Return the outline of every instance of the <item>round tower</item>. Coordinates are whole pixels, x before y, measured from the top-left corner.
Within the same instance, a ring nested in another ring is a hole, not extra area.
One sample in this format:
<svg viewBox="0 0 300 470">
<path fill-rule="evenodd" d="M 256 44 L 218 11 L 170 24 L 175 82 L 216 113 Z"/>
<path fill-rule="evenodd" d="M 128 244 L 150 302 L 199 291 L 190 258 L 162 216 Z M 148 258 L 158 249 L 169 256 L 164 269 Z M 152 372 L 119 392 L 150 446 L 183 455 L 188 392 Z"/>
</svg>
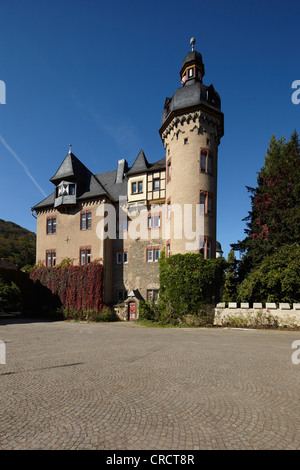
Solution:
<svg viewBox="0 0 300 470">
<path fill-rule="evenodd" d="M 166 98 L 162 118 L 162 124 L 159 131 L 166 153 L 166 193 L 167 223 L 169 223 L 169 238 L 166 243 L 166 252 L 171 254 L 191 252 L 202 252 L 205 258 L 214 258 L 216 254 L 216 225 L 218 148 L 223 132 L 223 124 L 224 120 L 219 96 L 212 85 L 207 86 L 202 83 L 205 72 L 201 54 L 194 50 L 195 39 L 191 38 L 192 49 L 184 58 L 180 72 L 181 87 L 177 89 L 172 98 Z"/>
</svg>

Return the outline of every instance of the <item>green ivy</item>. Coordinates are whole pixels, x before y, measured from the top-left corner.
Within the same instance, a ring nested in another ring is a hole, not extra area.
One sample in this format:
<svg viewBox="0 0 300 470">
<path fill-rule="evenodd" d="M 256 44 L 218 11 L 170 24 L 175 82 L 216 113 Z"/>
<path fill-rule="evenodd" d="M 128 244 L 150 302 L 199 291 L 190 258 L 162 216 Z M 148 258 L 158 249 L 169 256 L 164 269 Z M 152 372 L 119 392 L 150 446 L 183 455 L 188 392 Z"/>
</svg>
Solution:
<svg viewBox="0 0 300 470">
<path fill-rule="evenodd" d="M 214 305 L 220 298 L 220 291 L 224 281 L 224 271 L 226 266 L 226 262 L 223 258 L 211 259 L 204 259 L 202 254 L 189 253 L 185 254 L 177 254 L 166 258 L 163 252 L 159 261 L 160 279 L 160 295 L 158 305 L 154 306 L 146 303 L 142 306 L 142 318 L 149 320 L 152 314 L 153 321 L 159 321 L 163 323 L 177 324 L 181 322 L 187 322 L 192 323 L 191 316 L 194 316 L 194 323 L 199 325 L 213 322 L 212 315 L 207 312 L 207 305 Z"/>
</svg>

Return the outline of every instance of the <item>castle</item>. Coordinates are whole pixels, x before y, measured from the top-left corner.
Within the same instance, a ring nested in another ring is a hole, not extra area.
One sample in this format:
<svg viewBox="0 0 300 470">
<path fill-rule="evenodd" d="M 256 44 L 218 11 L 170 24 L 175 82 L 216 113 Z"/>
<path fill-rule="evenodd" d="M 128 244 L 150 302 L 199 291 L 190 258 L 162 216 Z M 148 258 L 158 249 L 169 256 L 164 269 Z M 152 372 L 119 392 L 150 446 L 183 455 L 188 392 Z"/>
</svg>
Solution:
<svg viewBox="0 0 300 470">
<path fill-rule="evenodd" d="M 218 147 L 224 132 L 220 98 L 213 85 L 207 86 L 202 83 L 205 72 L 201 54 L 194 50 L 195 39 L 191 39 L 192 48 L 183 60 L 180 72 L 181 87 L 177 89 L 171 98 L 166 97 L 159 131 L 165 151 L 166 156 L 150 164 L 142 149 L 131 167 L 125 159 L 117 161 L 116 169 L 95 175 L 73 154 L 71 149 L 54 175 L 50 179 L 54 186 L 54 192 L 32 208 L 37 217 L 37 243 L 36 262 L 50 267 L 57 265 L 65 258 L 71 258 L 75 264 L 85 264 L 101 258 L 104 269 L 104 302 L 110 304 L 127 301 L 127 319 L 136 319 L 138 299 L 157 301 L 159 290 L 158 259 L 164 249 L 166 255 L 190 252 L 202 252 L 205 259 L 221 255 L 221 246 L 216 240 Z"/>
</svg>

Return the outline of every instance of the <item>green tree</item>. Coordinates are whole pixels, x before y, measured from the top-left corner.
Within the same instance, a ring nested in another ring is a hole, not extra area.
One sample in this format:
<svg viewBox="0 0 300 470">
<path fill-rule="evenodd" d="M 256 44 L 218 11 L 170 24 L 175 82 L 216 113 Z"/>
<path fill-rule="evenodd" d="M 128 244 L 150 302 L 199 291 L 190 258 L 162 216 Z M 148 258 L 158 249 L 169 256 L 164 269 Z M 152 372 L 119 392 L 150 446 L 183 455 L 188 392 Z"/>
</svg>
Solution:
<svg viewBox="0 0 300 470">
<path fill-rule="evenodd" d="M 277 252 L 271 255 L 267 255 L 259 266 L 254 268 L 238 287 L 238 293 L 237 300 L 241 302 L 244 301 L 255 302 L 286 302 L 291 303 L 300 301 L 300 245 L 298 244 L 291 244 L 280 247 Z"/>
<path fill-rule="evenodd" d="M 234 250 L 231 250 L 228 255 L 227 262 L 227 267 L 225 273 L 225 279 L 222 296 L 222 301 L 227 302 L 236 301 L 237 295 L 237 285 L 238 281 L 237 274 L 237 259 L 236 261 Z"/>
<path fill-rule="evenodd" d="M 33 266 L 35 262 L 36 240 L 36 235 L 24 228 L 12 222 L 5 221 L 0 218 L 0 258 L 2 258 L 12 262 L 20 268 L 25 266 L 28 271 L 29 266 Z M 0 311 L 16 311 L 20 309 L 20 294 L 19 290 L 15 284 L 1 277 L 0 278 Z"/>
<path fill-rule="evenodd" d="M 258 174 L 256 188 L 247 188 L 250 193 L 252 207 L 248 216 L 244 219 L 247 223 L 246 235 L 245 239 L 231 246 L 236 251 L 240 251 L 242 258 L 239 264 L 239 275 L 242 280 L 255 267 L 259 266 L 265 257 L 274 254 L 282 246 L 300 242 L 300 150 L 298 134 L 295 130 L 291 137 L 290 141 L 286 142 L 285 137 L 277 140 L 274 135 L 270 142 L 265 159 L 264 166 Z"/>
</svg>

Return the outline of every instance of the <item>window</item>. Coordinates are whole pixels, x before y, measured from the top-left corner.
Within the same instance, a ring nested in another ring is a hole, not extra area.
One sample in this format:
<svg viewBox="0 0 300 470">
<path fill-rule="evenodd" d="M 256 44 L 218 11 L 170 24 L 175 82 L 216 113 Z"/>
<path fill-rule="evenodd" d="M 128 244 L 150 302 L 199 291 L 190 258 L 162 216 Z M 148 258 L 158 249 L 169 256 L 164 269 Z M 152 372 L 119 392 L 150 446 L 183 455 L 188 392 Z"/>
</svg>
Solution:
<svg viewBox="0 0 300 470">
<path fill-rule="evenodd" d="M 148 219 L 148 228 L 159 228 L 160 226 L 160 215 L 156 215 L 154 216 L 149 216 Z"/>
<path fill-rule="evenodd" d="M 168 242 L 166 246 L 166 257 L 168 258 L 169 257 L 171 253 L 170 248 L 170 242 Z"/>
<path fill-rule="evenodd" d="M 203 173 L 207 173 L 212 175 L 212 156 L 208 150 L 203 150 L 201 151 L 200 166 L 200 171 Z"/>
<path fill-rule="evenodd" d="M 207 173 L 212 174 L 212 159 L 210 155 L 208 153 L 207 160 Z"/>
<path fill-rule="evenodd" d="M 146 258 L 147 262 L 157 262 L 160 256 L 160 248 L 148 248 L 147 251 Z"/>
<path fill-rule="evenodd" d="M 167 164 L 167 181 L 168 183 L 171 179 L 171 160 L 169 160 Z"/>
<path fill-rule="evenodd" d="M 153 262 L 153 251 L 152 249 L 148 249 L 147 252 L 147 262 Z"/>
<path fill-rule="evenodd" d="M 76 188 L 75 183 L 71 183 L 65 182 L 64 181 L 60 183 L 57 188 L 57 197 L 71 195 L 75 195 L 76 191 Z"/>
<path fill-rule="evenodd" d="M 54 267 L 56 264 L 56 251 L 54 250 L 47 250 L 46 253 L 46 266 L 49 267 Z"/>
<path fill-rule="evenodd" d="M 160 188 L 160 182 L 159 178 L 155 178 L 154 180 L 153 178 L 153 191 L 158 191 Z"/>
<path fill-rule="evenodd" d="M 188 144 L 188 138 L 184 138 L 184 145 Z"/>
<path fill-rule="evenodd" d="M 50 217 L 52 218 L 47 218 L 47 234 L 52 234 L 56 233 L 56 218 L 54 217 Z"/>
<path fill-rule="evenodd" d="M 206 243 L 206 257 L 207 259 L 211 259 L 211 243 L 212 242 L 208 241 Z"/>
<path fill-rule="evenodd" d="M 188 71 L 188 76 L 189 78 L 194 76 L 194 69 L 192 68 L 191 67 Z"/>
<path fill-rule="evenodd" d="M 81 213 L 80 225 L 80 229 L 83 230 L 90 230 L 91 228 L 92 215 L 91 212 L 83 212 L 85 213 Z"/>
<path fill-rule="evenodd" d="M 207 154 L 203 152 L 201 152 L 201 172 L 206 172 L 206 162 Z"/>
<path fill-rule="evenodd" d="M 122 252 L 117 252 L 117 259 L 116 257 L 117 264 L 127 264 L 128 262 L 128 252 L 126 251 Z"/>
<path fill-rule="evenodd" d="M 80 265 L 82 265 L 89 264 L 91 261 L 91 249 L 89 248 L 84 248 L 80 249 Z"/>
<path fill-rule="evenodd" d="M 210 193 L 202 191 L 200 194 L 200 213 L 203 214 L 207 214 L 212 215 L 212 198 L 210 194 Z"/>
<path fill-rule="evenodd" d="M 205 238 L 204 240 L 202 239 L 200 243 L 200 253 L 202 253 L 205 259 L 211 259 L 212 255 L 211 247 L 212 247 L 211 241 Z"/>
<path fill-rule="evenodd" d="M 212 199 L 208 194 L 207 199 L 207 213 L 211 215 L 212 213 Z"/>
<path fill-rule="evenodd" d="M 159 290 L 157 289 L 148 289 L 147 292 L 147 302 L 152 302 L 157 303 L 157 302 L 159 298 Z"/>
<path fill-rule="evenodd" d="M 200 212 L 201 214 L 205 214 L 206 202 L 206 196 L 205 194 L 201 194 L 200 197 Z"/>
<path fill-rule="evenodd" d="M 70 184 L 69 187 L 69 194 L 71 195 L 75 195 L 75 184 Z"/>
<path fill-rule="evenodd" d="M 141 181 L 137 182 L 133 182 L 132 185 L 132 194 L 142 193 L 143 191 L 143 182 Z"/>
</svg>

